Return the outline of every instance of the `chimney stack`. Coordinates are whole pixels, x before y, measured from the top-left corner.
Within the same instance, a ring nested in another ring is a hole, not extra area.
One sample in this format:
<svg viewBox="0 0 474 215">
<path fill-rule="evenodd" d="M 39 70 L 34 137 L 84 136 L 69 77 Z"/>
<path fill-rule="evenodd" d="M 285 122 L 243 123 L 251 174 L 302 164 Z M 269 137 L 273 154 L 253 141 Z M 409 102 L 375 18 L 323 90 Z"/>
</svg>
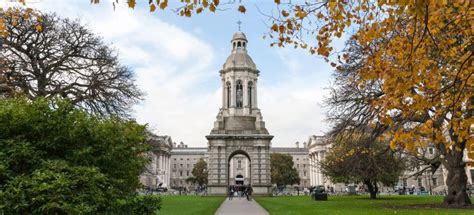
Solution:
<svg viewBox="0 0 474 215">
<path fill-rule="evenodd" d="M 307 146 L 307 142 L 304 142 L 303 144 L 304 148 L 305 148 L 309 147 Z"/>
<path fill-rule="evenodd" d="M 294 144 L 296 144 L 296 148 L 299 148 L 299 142 L 298 141 Z"/>
</svg>

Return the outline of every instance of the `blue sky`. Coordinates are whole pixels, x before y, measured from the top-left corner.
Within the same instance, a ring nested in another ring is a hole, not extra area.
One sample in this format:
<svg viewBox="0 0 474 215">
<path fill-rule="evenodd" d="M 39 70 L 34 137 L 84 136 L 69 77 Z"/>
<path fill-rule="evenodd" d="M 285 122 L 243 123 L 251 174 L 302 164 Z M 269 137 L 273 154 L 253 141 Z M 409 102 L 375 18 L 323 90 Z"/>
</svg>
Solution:
<svg viewBox="0 0 474 215">
<path fill-rule="evenodd" d="M 134 107 L 133 116 L 141 123 L 147 123 L 158 135 L 170 135 L 175 142 L 182 141 L 190 146 L 207 146 L 205 135 L 209 134 L 220 106 L 221 94 L 219 71 L 230 52 L 230 39 L 237 30 L 237 20 L 243 21 L 242 30 L 247 36 L 249 54 L 261 72 L 258 85 L 258 102 L 269 132 L 275 136 L 272 142 L 273 146 L 293 146 L 296 141 L 305 142 L 310 135 L 320 135 L 330 127 L 324 120 L 325 111 L 321 104 L 328 91 L 332 68 L 320 58 L 299 49 L 270 47 L 270 41 L 262 38 L 268 29 L 269 20 L 257 11 L 257 7 L 265 13 L 272 13 L 274 4 L 269 1 L 247 1 L 247 14 L 240 14 L 233 5 L 215 14 L 206 13 L 190 18 L 180 17 L 170 10 L 163 11 L 158 9 L 155 13 L 148 12 L 147 4 L 148 0 L 137 0 L 137 6 L 134 10 L 128 9 L 124 0 L 114 11 L 110 0 L 101 0 L 100 5 L 91 5 L 89 0 L 39 0 L 29 5 L 42 10 L 55 12 L 62 17 L 78 18 L 95 32 L 103 36 L 104 40 L 119 51 L 121 62 L 135 70 L 138 85 L 146 94 L 145 100 Z M 342 40 L 336 42 L 340 48 Z"/>
</svg>

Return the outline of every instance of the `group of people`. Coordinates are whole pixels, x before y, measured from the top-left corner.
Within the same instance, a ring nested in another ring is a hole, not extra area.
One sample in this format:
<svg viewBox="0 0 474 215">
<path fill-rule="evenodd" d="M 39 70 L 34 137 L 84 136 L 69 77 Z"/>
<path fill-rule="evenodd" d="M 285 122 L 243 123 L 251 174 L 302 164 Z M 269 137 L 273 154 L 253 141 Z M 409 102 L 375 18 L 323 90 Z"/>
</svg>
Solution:
<svg viewBox="0 0 474 215">
<path fill-rule="evenodd" d="M 229 200 L 232 200 L 236 193 L 239 198 L 240 198 L 244 196 L 245 195 L 248 201 L 250 201 L 253 190 L 251 184 L 246 185 L 248 186 L 242 185 L 230 185 L 228 189 L 228 194 Z"/>
</svg>

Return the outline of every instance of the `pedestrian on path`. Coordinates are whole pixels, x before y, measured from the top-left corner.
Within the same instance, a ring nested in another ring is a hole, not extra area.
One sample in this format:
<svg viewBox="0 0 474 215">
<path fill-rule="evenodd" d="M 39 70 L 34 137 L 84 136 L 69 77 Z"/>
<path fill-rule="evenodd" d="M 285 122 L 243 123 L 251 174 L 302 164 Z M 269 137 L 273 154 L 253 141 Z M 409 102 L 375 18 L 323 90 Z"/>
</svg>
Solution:
<svg viewBox="0 0 474 215">
<path fill-rule="evenodd" d="M 252 184 L 249 184 L 246 189 L 245 191 L 245 195 L 246 195 L 248 201 L 249 201 L 251 200 L 251 196 L 253 191 L 253 189 L 251 185 Z"/>
<path fill-rule="evenodd" d="M 233 200 L 232 199 L 234 195 L 235 189 L 234 191 L 234 187 L 235 186 L 231 185 L 229 187 L 229 200 Z"/>
<path fill-rule="evenodd" d="M 242 185 L 238 184 L 240 185 L 237 185 L 236 191 L 237 189 L 237 195 L 239 198 L 240 200 L 243 195 L 243 189 Z"/>
</svg>

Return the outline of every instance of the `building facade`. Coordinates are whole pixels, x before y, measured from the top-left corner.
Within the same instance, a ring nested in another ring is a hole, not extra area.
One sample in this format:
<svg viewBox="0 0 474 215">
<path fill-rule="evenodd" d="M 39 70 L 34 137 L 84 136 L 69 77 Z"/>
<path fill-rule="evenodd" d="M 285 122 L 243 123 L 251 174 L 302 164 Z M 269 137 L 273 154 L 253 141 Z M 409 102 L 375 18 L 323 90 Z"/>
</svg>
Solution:
<svg viewBox="0 0 474 215">
<path fill-rule="evenodd" d="M 158 136 L 150 133 L 148 139 L 147 144 L 150 144 L 152 148 L 148 155 L 150 159 L 150 163 L 146 167 L 144 172 L 140 176 L 140 182 L 148 189 L 155 189 L 160 187 L 164 188 L 168 188 L 170 181 L 170 162 L 171 150 L 173 146 L 171 137 L 167 136 Z"/>
<path fill-rule="evenodd" d="M 201 159 L 205 160 L 207 163 L 207 157 L 206 155 L 207 151 L 207 147 L 188 147 L 181 142 L 179 145 L 174 144 L 175 147 L 171 150 L 170 165 L 171 171 L 170 187 L 174 189 L 186 188 L 189 190 L 194 190 L 194 185 L 186 181 L 186 179 L 192 176 L 192 171 L 196 163 Z"/>
<path fill-rule="evenodd" d="M 324 176 L 320 169 L 320 163 L 324 158 L 326 153 L 330 150 L 331 144 L 326 141 L 323 136 L 311 135 L 308 140 L 308 154 L 310 170 L 310 186 L 315 186 L 322 185 L 326 187 L 329 186 L 334 186 L 334 184 Z"/>
<path fill-rule="evenodd" d="M 415 165 L 412 167 L 408 168 L 400 175 L 398 184 L 394 187 L 381 187 L 382 192 L 392 191 L 396 188 L 402 189 L 404 186 L 408 193 L 408 189 L 414 187 L 418 191 L 423 190 L 435 194 L 444 194 L 446 191 L 446 184 L 447 170 L 442 165 L 433 173 L 429 171 L 426 171 L 421 174 L 414 174 L 427 167 L 423 165 Z M 331 150 L 331 143 L 325 140 L 323 136 L 317 136 L 313 135 L 309 137 L 308 144 L 308 153 L 310 170 L 310 186 L 315 186 L 322 185 L 325 187 L 333 187 L 335 191 L 344 192 L 346 185 L 341 183 L 334 183 L 321 172 L 319 163 L 324 159 L 325 155 Z M 473 160 L 468 158 L 466 149 L 466 154 L 464 157 L 465 162 L 469 165 L 466 166 L 466 173 L 468 177 L 468 184 L 473 184 L 474 172 L 473 166 L 474 162 Z M 427 147 L 422 154 L 427 158 L 433 158 L 437 154 L 435 147 Z"/>
<path fill-rule="evenodd" d="M 186 179 L 192 176 L 192 170 L 195 164 L 201 159 L 208 161 L 207 151 L 207 147 L 188 147 L 182 143 L 178 145 L 174 144 L 174 148 L 171 151 L 171 178 L 170 187 L 174 189 L 187 188 L 187 190 L 195 190 L 196 185 L 186 182 Z M 307 145 L 305 143 L 302 148 L 297 142 L 295 147 L 274 147 L 270 148 L 270 153 L 277 153 L 288 154 L 293 157 L 294 166 L 298 171 L 300 179 L 300 184 L 296 185 L 292 187 L 298 186 L 301 190 L 310 186 L 310 179 L 309 174 L 310 170 Z M 250 181 L 250 161 L 246 156 L 237 154 L 233 157 L 229 163 L 230 167 L 229 172 L 230 177 L 229 182 L 231 185 L 242 184 L 248 184 Z"/>
</svg>

